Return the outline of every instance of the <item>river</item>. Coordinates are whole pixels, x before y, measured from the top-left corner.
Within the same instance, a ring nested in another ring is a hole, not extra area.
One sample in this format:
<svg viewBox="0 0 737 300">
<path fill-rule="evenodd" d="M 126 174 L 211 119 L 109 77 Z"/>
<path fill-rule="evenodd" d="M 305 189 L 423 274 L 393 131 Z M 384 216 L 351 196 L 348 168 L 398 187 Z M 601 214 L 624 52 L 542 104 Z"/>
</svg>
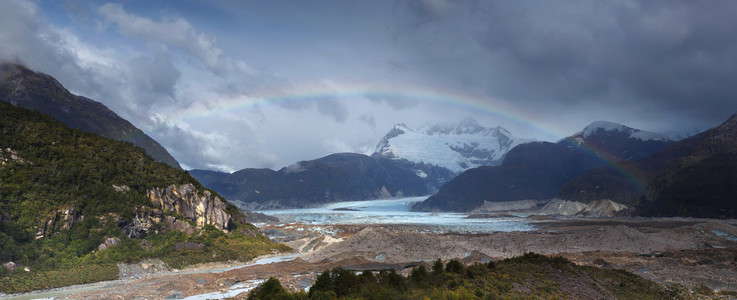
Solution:
<svg viewBox="0 0 737 300">
<path fill-rule="evenodd" d="M 470 213 L 430 212 L 416 212 L 410 211 L 411 206 L 426 199 L 426 197 L 410 197 L 397 199 L 343 202 L 332 203 L 318 208 L 265 210 L 257 212 L 277 217 L 284 223 L 301 223 L 307 225 L 346 225 L 353 224 L 357 225 L 380 224 L 409 225 L 424 225 L 425 227 L 436 228 L 440 231 L 451 232 L 480 233 L 502 231 L 525 231 L 534 230 L 535 226 L 526 218 L 527 214 L 507 214 L 490 217 L 480 218 L 469 217 Z M 254 224 L 259 226 L 264 224 Z"/>
</svg>

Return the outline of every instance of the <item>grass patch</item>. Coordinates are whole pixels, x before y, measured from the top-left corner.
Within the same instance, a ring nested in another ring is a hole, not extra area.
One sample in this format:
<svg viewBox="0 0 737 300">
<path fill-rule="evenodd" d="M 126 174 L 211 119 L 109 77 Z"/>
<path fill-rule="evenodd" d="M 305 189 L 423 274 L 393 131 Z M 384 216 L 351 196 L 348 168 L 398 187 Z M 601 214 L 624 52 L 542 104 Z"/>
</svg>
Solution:
<svg viewBox="0 0 737 300">
<path fill-rule="evenodd" d="M 80 265 L 74 267 L 56 270 L 46 271 L 35 271 L 27 272 L 17 269 L 0 278 L 0 290 L 4 293 L 8 294 L 25 292 L 35 290 L 55 288 L 77 284 L 91 283 L 101 281 L 118 279 L 118 267 L 114 264 L 104 264 L 102 265 L 92 264 Z"/>
</svg>

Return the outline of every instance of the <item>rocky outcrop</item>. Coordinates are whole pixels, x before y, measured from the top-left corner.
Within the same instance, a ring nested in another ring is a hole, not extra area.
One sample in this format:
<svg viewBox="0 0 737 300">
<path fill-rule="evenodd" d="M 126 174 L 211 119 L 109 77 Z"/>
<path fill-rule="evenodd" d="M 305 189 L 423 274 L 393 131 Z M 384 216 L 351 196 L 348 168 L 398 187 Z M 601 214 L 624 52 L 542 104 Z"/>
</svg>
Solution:
<svg viewBox="0 0 737 300">
<path fill-rule="evenodd" d="M 135 209 L 134 216 L 130 221 L 121 221 L 118 225 L 120 230 L 130 238 L 140 238 L 149 233 L 159 233 L 163 234 L 172 231 L 179 231 L 189 235 L 195 234 L 195 228 L 186 221 L 176 219 L 175 217 L 166 215 L 161 210 L 149 208 L 144 206 L 140 206 Z"/>
<path fill-rule="evenodd" d="M 11 162 L 14 162 L 25 163 L 26 161 L 18 155 L 18 152 L 10 148 L 6 148 L 4 149 L 0 149 L 0 165 L 5 165 Z"/>
<path fill-rule="evenodd" d="M 36 222 L 35 226 L 35 239 L 41 239 L 45 237 L 50 233 L 63 229 L 68 229 L 78 222 L 84 219 L 83 215 L 79 214 L 75 207 L 67 207 L 51 212 L 49 219 L 41 219 Z"/>
<path fill-rule="evenodd" d="M 582 202 L 554 199 L 547 204 L 536 213 L 547 215 L 575 216 L 594 217 L 608 217 L 625 215 L 631 212 L 631 208 L 625 205 L 609 200 L 596 200 L 587 204 Z"/>
<path fill-rule="evenodd" d="M 140 238 L 150 232 L 158 232 L 159 224 L 165 217 L 162 211 L 139 206 L 135 210 L 134 217 L 129 221 L 123 221 L 118 224 L 120 230 L 130 238 Z"/>
<path fill-rule="evenodd" d="M 195 222 L 197 226 L 201 227 L 207 225 L 212 225 L 219 229 L 226 231 L 230 229 L 232 224 L 230 215 L 226 211 L 226 203 L 217 196 L 213 196 L 211 192 L 205 191 L 200 195 L 192 184 L 186 184 L 180 186 L 172 185 L 166 188 L 155 188 L 148 191 L 148 195 L 153 204 L 164 210 L 173 211 Z"/>
<path fill-rule="evenodd" d="M 112 187 L 114 191 L 121 193 L 126 193 L 130 191 L 130 187 L 125 185 L 117 185 L 113 184 Z"/>
<path fill-rule="evenodd" d="M 10 261 L 3 264 L 4 267 L 10 271 L 13 271 L 17 266 L 18 265 L 14 262 Z"/>
<path fill-rule="evenodd" d="M 101 251 L 108 249 L 108 248 L 116 246 L 120 244 L 120 239 L 116 237 L 112 237 L 110 238 L 106 238 L 104 242 L 99 245 L 98 246 L 98 250 Z"/>
</svg>

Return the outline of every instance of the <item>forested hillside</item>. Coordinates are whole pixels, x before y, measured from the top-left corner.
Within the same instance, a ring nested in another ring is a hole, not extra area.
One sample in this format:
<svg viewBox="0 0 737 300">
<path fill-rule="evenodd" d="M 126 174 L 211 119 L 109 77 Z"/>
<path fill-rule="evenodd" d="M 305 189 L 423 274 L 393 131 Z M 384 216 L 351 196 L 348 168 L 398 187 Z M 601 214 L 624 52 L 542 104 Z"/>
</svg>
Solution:
<svg viewBox="0 0 737 300">
<path fill-rule="evenodd" d="M 116 268 L 107 267 L 116 262 L 134 262 L 149 257 L 162 259 L 174 267 L 205 261 L 236 259 L 248 259 L 278 246 L 256 231 L 233 205 L 223 200 L 215 193 L 205 189 L 186 172 L 155 161 L 141 149 L 130 144 L 71 129 L 46 115 L 0 102 L 0 264 L 12 262 L 19 267 L 8 277 L 0 276 L 0 292 L 14 292 L 118 277 Z M 9 273 L 8 268 L 0 266 L 0 272 Z M 88 267 L 95 270 L 91 276 Z M 31 272 L 19 270 L 27 267 Z"/>
</svg>

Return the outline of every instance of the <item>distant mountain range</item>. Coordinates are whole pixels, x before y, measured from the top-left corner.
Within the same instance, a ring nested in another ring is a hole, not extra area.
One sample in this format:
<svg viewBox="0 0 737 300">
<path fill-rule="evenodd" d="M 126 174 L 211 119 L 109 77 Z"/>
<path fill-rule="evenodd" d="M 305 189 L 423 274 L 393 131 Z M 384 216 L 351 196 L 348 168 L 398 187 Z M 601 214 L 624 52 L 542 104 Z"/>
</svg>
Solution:
<svg viewBox="0 0 737 300">
<path fill-rule="evenodd" d="M 226 175 L 195 170 L 190 173 L 198 179 L 207 176 L 211 178 L 222 177 L 206 185 L 232 201 L 240 201 L 248 209 L 262 209 L 311 207 L 331 202 L 428 195 L 430 191 L 425 181 L 414 173 L 391 160 L 352 153 L 340 153 L 309 161 L 302 161 L 276 171 L 269 169 L 245 169 Z"/>
<path fill-rule="evenodd" d="M 129 142 L 142 148 L 157 161 L 162 162 L 181 170 L 179 163 L 156 141 L 126 120 L 122 118 L 101 103 L 81 96 L 73 95 L 54 78 L 46 74 L 35 72 L 17 64 L 0 64 L 0 101 L 8 102 L 16 106 L 37 110 L 53 117 L 69 127 L 96 134 L 112 139 Z"/>
<path fill-rule="evenodd" d="M 367 200 L 406 196 L 419 196 L 431 194 L 462 171 L 473 167 L 485 165 L 498 165 L 510 149 L 529 140 L 515 138 L 506 130 L 500 127 L 492 128 L 483 127 L 470 117 L 456 124 L 442 124 L 426 125 L 415 131 L 403 124 L 396 125 L 379 141 L 374 154 L 370 156 L 355 154 L 335 154 L 314 160 L 300 162 L 277 171 L 265 169 L 244 169 L 231 174 L 213 171 L 191 170 L 190 173 L 206 186 L 232 200 L 238 200 L 248 209 L 262 209 L 292 207 L 308 207 L 335 201 Z"/>
<path fill-rule="evenodd" d="M 608 122 L 594 122 L 582 131 L 555 143 L 543 142 L 529 143 L 517 146 L 508 152 L 502 164 L 495 167 L 480 167 L 466 171 L 442 187 L 435 195 L 416 205 L 413 209 L 428 211 L 469 211 L 482 206 L 486 202 L 547 199 L 554 198 L 566 183 L 590 170 L 612 161 L 640 159 L 664 147 L 672 141 L 660 135 L 635 129 L 619 124 Z"/>
</svg>

